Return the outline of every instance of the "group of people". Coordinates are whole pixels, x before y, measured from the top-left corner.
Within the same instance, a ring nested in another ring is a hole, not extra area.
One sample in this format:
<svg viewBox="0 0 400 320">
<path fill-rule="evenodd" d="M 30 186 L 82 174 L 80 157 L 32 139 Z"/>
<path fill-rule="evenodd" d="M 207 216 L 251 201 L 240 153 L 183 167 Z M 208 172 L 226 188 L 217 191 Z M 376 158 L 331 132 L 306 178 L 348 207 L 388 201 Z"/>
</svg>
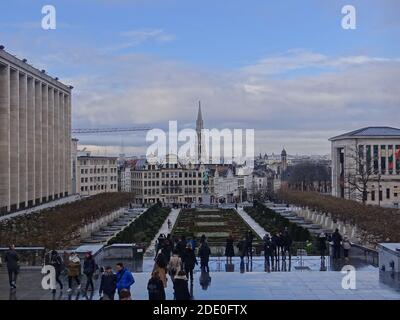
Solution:
<svg viewBox="0 0 400 320">
<path fill-rule="evenodd" d="M 326 252 L 328 248 L 326 243 L 328 242 L 332 245 L 333 253 L 333 259 L 336 260 L 341 258 L 341 252 L 343 249 L 343 255 L 346 261 L 347 259 L 348 261 L 349 251 L 351 248 L 351 243 L 347 235 L 342 236 L 337 228 L 331 236 L 327 236 L 323 233 L 320 234 L 318 240 L 319 245 L 319 249 L 321 253 L 321 257 L 324 257 Z"/>
<path fill-rule="evenodd" d="M 267 266 L 274 266 L 274 262 L 279 262 L 280 256 L 284 261 L 287 255 L 290 260 L 291 258 L 291 248 L 293 241 L 287 229 L 282 232 L 278 232 L 272 235 L 266 234 L 263 238 L 263 243 L 264 255 Z"/>
<path fill-rule="evenodd" d="M 197 241 L 195 238 L 187 239 L 184 235 L 179 238 L 174 238 L 169 234 L 166 236 L 161 233 L 157 240 L 155 250 L 155 262 L 151 278 L 148 283 L 149 300 L 165 300 L 165 288 L 167 287 L 168 275 L 173 284 L 175 300 L 187 300 L 192 299 L 189 290 L 189 279 L 192 286 L 193 280 L 194 268 L 198 263 L 197 256 L 200 260 L 200 267 L 203 272 L 209 273 L 209 258 L 211 254 L 211 250 L 209 246 L 205 234 L 200 238 L 200 242 L 196 258 Z"/>
</svg>

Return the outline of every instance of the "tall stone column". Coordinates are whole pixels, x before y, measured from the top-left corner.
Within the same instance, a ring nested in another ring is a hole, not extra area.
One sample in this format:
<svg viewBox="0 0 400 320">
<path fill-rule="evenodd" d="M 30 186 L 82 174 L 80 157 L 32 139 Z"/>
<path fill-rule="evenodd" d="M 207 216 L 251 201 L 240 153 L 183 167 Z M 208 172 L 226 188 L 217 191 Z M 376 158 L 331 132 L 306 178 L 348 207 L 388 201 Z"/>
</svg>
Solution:
<svg viewBox="0 0 400 320">
<path fill-rule="evenodd" d="M 42 199 L 42 83 L 39 81 L 35 81 L 35 204 L 41 203 Z"/>
<path fill-rule="evenodd" d="M 59 197 L 60 189 L 59 168 L 59 113 L 59 91 L 55 89 L 54 92 L 54 147 L 54 195 L 56 195 L 56 197 Z"/>
<path fill-rule="evenodd" d="M 67 120 L 66 137 L 67 141 L 66 142 L 66 191 L 68 192 L 68 196 L 72 194 L 71 181 L 72 177 L 71 158 L 71 142 L 72 144 L 71 137 L 71 97 L 70 95 L 66 95 L 66 116 Z"/>
<path fill-rule="evenodd" d="M 27 80 L 27 143 L 27 158 L 28 172 L 27 179 L 28 177 L 27 188 L 27 192 L 28 206 L 34 205 L 35 193 L 35 81 L 32 77 L 28 77 Z"/>
<path fill-rule="evenodd" d="M 42 200 L 47 202 L 49 193 L 48 190 L 48 88 L 47 84 L 42 84 Z"/>
<path fill-rule="evenodd" d="M 10 72 L 10 198 L 11 210 L 15 210 L 19 208 L 19 71 L 11 69 Z"/>
<path fill-rule="evenodd" d="M 28 173 L 27 150 L 27 126 L 28 122 L 27 107 L 27 75 L 20 73 L 19 78 L 19 202 L 22 207 L 26 207 L 28 199 L 27 196 Z"/>
<path fill-rule="evenodd" d="M 9 134 L 10 124 L 9 122 L 10 118 L 10 67 L 0 64 L 0 156 L 0 214 L 8 211 L 10 204 L 10 194 L 9 190 L 10 180 L 10 169 L 9 146 L 10 132 Z"/>
<path fill-rule="evenodd" d="M 51 199 L 54 199 L 54 89 L 50 87 L 48 89 L 48 190 L 49 190 L 48 194 Z"/>
<path fill-rule="evenodd" d="M 64 100 L 63 95 L 65 95 L 61 92 L 60 91 L 59 100 L 60 107 L 59 110 L 59 155 L 60 159 L 59 164 L 59 171 L 58 173 L 60 177 L 60 196 L 64 196 L 65 186 L 65 166 L 64 162 L 65 162 L 64 140 L 65 129 L 64 124 Z"/>
</svg>

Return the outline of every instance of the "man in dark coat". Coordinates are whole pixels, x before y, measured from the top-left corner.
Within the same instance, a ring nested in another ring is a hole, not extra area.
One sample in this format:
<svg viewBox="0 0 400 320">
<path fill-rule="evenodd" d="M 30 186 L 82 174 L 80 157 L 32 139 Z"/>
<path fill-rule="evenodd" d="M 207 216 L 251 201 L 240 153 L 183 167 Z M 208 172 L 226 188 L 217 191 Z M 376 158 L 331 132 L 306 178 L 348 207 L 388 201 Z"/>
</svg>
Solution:
<svg viewBox="0 0 400 320">
<path fill-rule="evenodd" d="M 254 238 L 253 234 L 251 230 L 249 230 L 246 235 L 246 254 L 248 259 L 252 259 L 253 251 L 253 238 Z"/>
<path fill-rule="evenodd" d="M 283 259 L 287 258 L 286 257 L 286 252 L 288 252 L 288 256 L 290 260 L 291 258 L 291 247 L 293 242 L 291 237 L 288 231 L 289 230 L 285 230 L 284 234 L 283 235 Z"/>
<path fill-rule="evenodd" d="M 54 267 L 56 274 L 56 281 L 59 285 L 60 286 L 60 290 L 63 290 L 63 285 L 61 279 L 60 281 L 60 277 L 62 270 L 64 266 L 63 260 L 59 253 L 55 250 L 53 250 L 51 251 L 50 260 L 50 264 Z"/>
<path fill-rule="evenodd" d="M 273 234 L 271 238 L 272 249 L 274 258 L 275 258 L 275 261 L 279 261 L 279 239 L 278 234 Z"/>
<path fill-rule="evenodd" d="M 340 253 L 342 238 L 341 234 L 340 234 L 338 229 L 337 228 L 333 234 L 332 233 L 333 251 L 333 258 L 336 259 L 340 259 Z"/>
<path fill-rule="evenodd" d="M 184 261 L 184 267 L 185 271 L 188 276 L 190 275 L 190 281 L 193 282 L 193 270 L 198 263 L 194 252 L 191 246 L 191 244 L 188 244 L 185 250 Z"/>
<path fill-rule="evenodd" d="M 103 299 L 114 300 L 117 284 L 117 275 L 113 273 L 111 266 L 106 266 L 105 271 L 102 276 L 99 290 L 99 294 L 101 297 L 103 293 Z"/>
<path fill-rule="evenodd" d="M 8 250 L 5 255 L 5 262 L 7 263 L 7 267 L 9 278 L 9 283 L 11 288 L 15 289 L 16 287 L 17 276 L 19 271 L 19 258 L 14 245 L 10 245 Z"/>
<path fill-rule="evenodd" d="M 204 241 L 201 245 L 198 252 L 198 256 L 200 257 L 201 266 L 201 270 L 203 270 L 207 272 L 209 272 L 209 265 L 208 267 L 209 259 L 211 252 L 210 248 L 208 245 L 207 241 Z"/>
<path fill-rule="evenodd" d="M 271 266 L 273 267 L 274 263 L 273 258 L 273 248 L 271 240 L 269 235 L 267 234 L 266 234 L 263 239 L 264 245 L 264 253 L 265 261 L 269 269 L 270 265 Z"/>
</svg>

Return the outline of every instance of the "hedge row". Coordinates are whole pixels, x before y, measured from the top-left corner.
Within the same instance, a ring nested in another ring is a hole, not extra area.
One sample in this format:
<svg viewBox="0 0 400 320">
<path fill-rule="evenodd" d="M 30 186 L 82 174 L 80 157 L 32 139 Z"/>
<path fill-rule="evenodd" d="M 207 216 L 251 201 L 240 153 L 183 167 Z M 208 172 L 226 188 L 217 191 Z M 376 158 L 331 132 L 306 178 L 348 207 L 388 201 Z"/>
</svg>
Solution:
<svg viewBox="0 0 400 320">
<path fill-rule="evenodd" d="M 134 221 L 126 228 L 116 236 L 110 240 L 108 244 L 119 243 L 140 243 L 148 247 L 150 243 L 157 233 L 167 218 L 170 212 L 170 208 L 163 208 L 159 203 L 151 207 Z"/>
</svg>

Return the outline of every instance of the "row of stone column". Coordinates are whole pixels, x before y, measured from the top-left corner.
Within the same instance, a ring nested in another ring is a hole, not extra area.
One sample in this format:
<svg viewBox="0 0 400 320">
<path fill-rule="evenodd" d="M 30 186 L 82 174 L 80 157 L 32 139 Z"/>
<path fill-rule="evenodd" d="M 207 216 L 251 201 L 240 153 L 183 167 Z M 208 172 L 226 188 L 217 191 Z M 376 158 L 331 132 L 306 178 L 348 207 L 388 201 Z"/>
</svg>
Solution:
<svg viewBox="0 0 400 320">
<path fill-rule="evenodd" d="M 48 82 L 9 65 L 0 64 L 0 209 L 2 213 L 28 207 L 71 194 L 71 102 L 70 93 L 60 88 L 54 86 Z"/>
</svg>

